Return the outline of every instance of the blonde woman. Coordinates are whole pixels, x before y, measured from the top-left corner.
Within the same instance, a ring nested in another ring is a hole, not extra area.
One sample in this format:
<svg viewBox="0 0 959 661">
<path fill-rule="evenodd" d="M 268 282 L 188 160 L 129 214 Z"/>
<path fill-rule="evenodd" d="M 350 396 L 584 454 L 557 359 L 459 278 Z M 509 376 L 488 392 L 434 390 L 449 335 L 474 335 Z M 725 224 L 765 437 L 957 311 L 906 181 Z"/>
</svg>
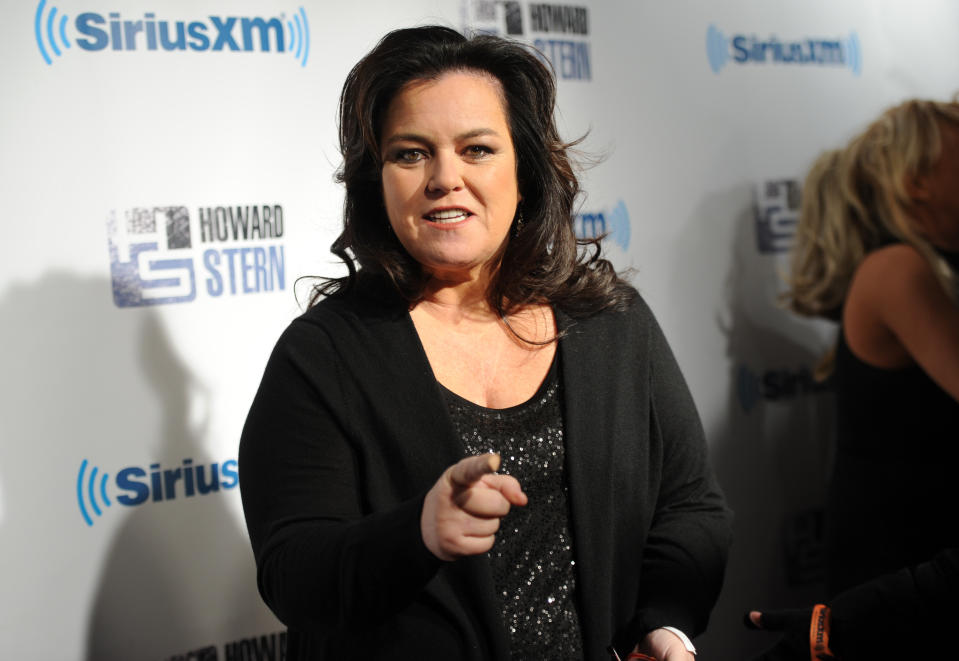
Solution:
<svg viewBox="0 0 959 661">
<path fill-rule="evenodd" d="M 910 658 L 922 658 L 918 650 L 945 656 L 937 622 L 956 616 L 959 591 L 959 491 L 954 486 L 959 457 L 959 103 L 910 100 L 888 110 L 843 149 L 824 153 L 814 164 L 806 179 L 787 304 L 796 313 L 839 321 L 837 348 L 819 364 L 821 377 L 833 372 L 837 390 L 837 448 L 826 514 L 827 586 L 832 611 L 819 607 L 810 626 L 810 610 L 787 613 L 750 613 L 749 622 L 763 628 L 802 631 L 792 642 L 808 659 L 818 625 L 819 644 L 832 624 L 833 648 L 839 659 L 880 658 L 891 651 L 892 636 L 907 633 Z M 789 659 L 786 640 L 765 659 Z"/>
</svg>

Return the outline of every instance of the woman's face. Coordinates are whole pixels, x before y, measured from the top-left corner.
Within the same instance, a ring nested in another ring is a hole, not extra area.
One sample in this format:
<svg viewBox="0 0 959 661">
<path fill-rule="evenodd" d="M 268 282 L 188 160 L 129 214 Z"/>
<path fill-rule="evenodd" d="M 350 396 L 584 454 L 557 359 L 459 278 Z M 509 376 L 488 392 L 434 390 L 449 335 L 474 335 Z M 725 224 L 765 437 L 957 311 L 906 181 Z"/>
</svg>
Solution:
<svg viewBox="0 0 959 661">
<path fill-rule="evenodd" d="M 431 275 L 445 281 L 461 282 L 489 276 L 503 249 L 519 202 L 516 159 L 499 82 L 488 75 L 474 72 L 449 72 L 434 80 L 413 82 L 405 86 L 390 102 L 381 133 L 383 198 L 390 223 L 401 244 Z"/>
<path fill-rule="evenodd" d="M 940 156 L 923 179 L 922 195 L 921 206 L 925 211 L 916 219 L 919 231 L 934 245 L 948 251 L 959 252 L 959 126 L 953 123 L 941 122 L 941 149 Z"/>
</svg>

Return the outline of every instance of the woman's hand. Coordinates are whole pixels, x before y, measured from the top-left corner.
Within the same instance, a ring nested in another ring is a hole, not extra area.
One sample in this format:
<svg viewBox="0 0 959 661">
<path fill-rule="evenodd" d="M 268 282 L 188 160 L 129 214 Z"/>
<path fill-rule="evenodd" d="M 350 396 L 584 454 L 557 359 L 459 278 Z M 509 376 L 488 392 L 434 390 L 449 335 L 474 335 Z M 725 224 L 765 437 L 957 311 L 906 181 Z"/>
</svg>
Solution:
<svg viewBox="0 0 959 661">
<path fill-rule="evenodd" d="M 753 661 L 804 661 L 809 658 L 821 661 L 830 661 L 835 659 L 829 647 L 829 633 L 831 626 L 830 608 L 822 605 L 810 608 L 772 611 L 749 611 L 744 618 L 744 623 L 748 628 L 783 633 L 781 639 L 772 647 L 763 652 L 760 656 L 754 657 Z"/>
<path fill-rule="evenodd" d="M 425 545 L 438 558 L 448 561 L 464 556 L 484 553 L 492 547 L 502 517 L 508 513 L 512 505 L 524 506 L 528 500 L 518 481 L 512 476 L 496 474 L 501 462 L 497 453 L 467 457 L 445 471 L 426 496 L 421 517 L 421 532 Z"/>
<path fill-rule="evenodd" d="M 655 629 L 647 634 L 643 641 L 634 648 L 633 652 L 646 655 L 660 661 L 695 661 L 695 655 L 688 651 L 683 642 L 677 635 L 665 629 Z"/>
</svg>

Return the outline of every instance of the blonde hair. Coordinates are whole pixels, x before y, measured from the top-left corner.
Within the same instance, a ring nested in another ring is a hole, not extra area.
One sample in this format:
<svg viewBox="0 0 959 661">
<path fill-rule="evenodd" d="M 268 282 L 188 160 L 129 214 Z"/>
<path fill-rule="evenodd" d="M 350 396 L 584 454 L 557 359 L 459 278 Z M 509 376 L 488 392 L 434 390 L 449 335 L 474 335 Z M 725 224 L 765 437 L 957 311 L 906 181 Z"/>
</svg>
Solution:
<svg viewBox="0 0 959 661">
<path fill-rule="evenodd" d="M 942 151 L 941 122 L 959 126 L 959 104 L 920 100 L 910 100 L 888 110 L 843 149 L 824 152 L 813 164 L 804 183 L 796 242 L 793 249 L 789 288 L 782 298 L 787 308 L 802 315 L 838 319 L 855 269 L 867 254 L 887 243 L 896 241 L 911 244 L 927 259 L 950 298 L 959 304 L 956 274 L 928 241 L 917 233 L 910 218 L 914 203 L 907 190 L 907 181 L 914 176 L 927 173 Z"/>
</svg>

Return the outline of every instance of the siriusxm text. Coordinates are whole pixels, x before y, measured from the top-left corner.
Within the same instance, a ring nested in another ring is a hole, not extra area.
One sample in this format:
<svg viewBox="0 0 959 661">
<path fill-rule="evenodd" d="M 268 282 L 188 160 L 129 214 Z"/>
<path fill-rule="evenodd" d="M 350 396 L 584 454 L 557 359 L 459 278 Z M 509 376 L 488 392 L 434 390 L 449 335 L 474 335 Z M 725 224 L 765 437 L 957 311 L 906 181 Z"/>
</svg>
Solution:
<svg viewBox="0 0 959 661">
<path fill-rule="evenodd" d="M 582 238 L 598 238 L 604 236 L 607 232 L 607 224 L 604 212 L 600 211 L 592 213 L 579 213 L 574 215 L 574 231 L 577 237 Z"/>
<path fill-rule="evenodd" d="M 115 484 L 120 493 L 115 497 L 118 503 L 128 506 L 136 506 L 149 501 L 157 502 L 173 500 L 179 497 L 188 498 L 234 488 L 238 485 L 237 461 L 232 459 L 220 463 L 215 462 L 208 465 L 194 464 L 192 459 L 183 459 L 181 465 L 174 468 L 162 468 L 160 463 L 150 464 L 148 470 L 138 466 L 125 467 L 116 473 Z"/>
<path fill-rule="evenodd" d="M 768 40 L 761 40 L 754 36 L 738 35 L 732 38 L 733 60 L 739 63 L 755 62 L 760 63 L 770 62 L 833 65 L 845 65 L 845 56 L 842 42 L 825 40 L 809 39 L 798 41 L 780 41 L 774 37 Z"/>
<path fill-rule="evenodd" d="M 103 15 L 92 12 L 83 12 L 76 17 L 75 29 L 81 36 L 76 41 L 80 48 L 89 51 L 99 51 L 109 48 L 115 51 L 125 50 L 130 51 L 142 48 L 148 50 L 237 51 L 286 52 L 283 24 L 279 18 L 260 18 L 209 16 L 207 21 L 179 21 L 157 20 L 154 12 L 146 12 L 141 20 L 121 19 L 119 12 L 110 12 L 107 19 Z"/>
</svg>

